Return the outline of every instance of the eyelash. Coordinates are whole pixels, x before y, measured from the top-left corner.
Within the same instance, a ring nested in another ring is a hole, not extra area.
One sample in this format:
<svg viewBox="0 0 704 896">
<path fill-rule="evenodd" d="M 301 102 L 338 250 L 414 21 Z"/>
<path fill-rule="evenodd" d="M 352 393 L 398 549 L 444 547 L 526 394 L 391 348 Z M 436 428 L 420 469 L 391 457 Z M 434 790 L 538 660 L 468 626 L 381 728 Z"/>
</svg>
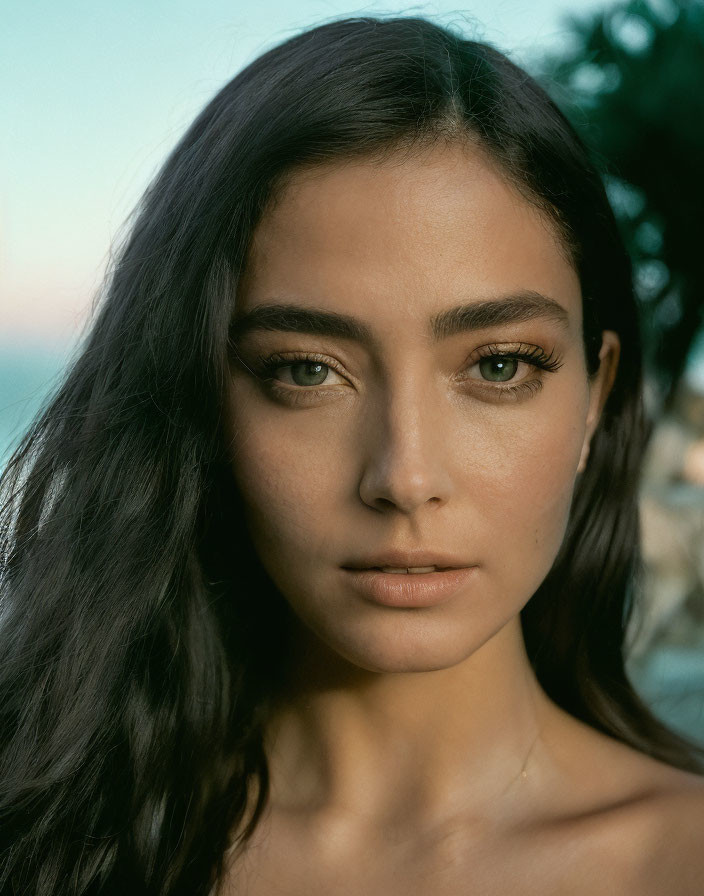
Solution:
<svg viewBox="0 0 704 896">
<path fill-rule="evenodd" d="M 329 387 L 321 389 L 303 386 L 286 386 L 278 384 L 273 375 L 279 369 L 303 362 L 317 363 L 327 367 L 341 376 L 345 376 L 330 359 L 316 353 L 294 352 L 285 357 L 281 355 L 257 356 L 257 369 L 252 372 L 266 383 L 273 392 L 295 402 L 299 400 L 299 396 L 318 397 L 323 393 L 328 391 Z M 525 362 L 536 368 L 549 372 L 555 371 L 561 367 L 562 363 L 559 357 L 554 357 L 554 351 L 547 355 L 540 346 L 520 344 L 518 348 L 502 349 L 493 343 L 478 350 L 480 356 L 466 369 L 470 369 L 486 358 L 499 358 L 503 360 L 515 360 Z M 484 381 L 488 388 L 500 396 L 517 398 L 524 395 L 534 394 L 543 387 L 543 379 L 539 378 L 509 386 L 497 384 L 491 385 L 489 380 Z M 465 380 L 474 379 L 465 376 Z"/>
</svg>

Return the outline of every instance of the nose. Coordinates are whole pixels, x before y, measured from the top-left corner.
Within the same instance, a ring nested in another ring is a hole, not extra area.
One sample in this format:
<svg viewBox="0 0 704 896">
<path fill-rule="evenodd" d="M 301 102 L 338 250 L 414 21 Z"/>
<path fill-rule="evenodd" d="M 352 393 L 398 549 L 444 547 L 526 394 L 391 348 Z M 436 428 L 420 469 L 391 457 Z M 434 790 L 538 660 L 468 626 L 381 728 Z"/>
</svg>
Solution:
<svg viewBox="0 0 704 896">
<path fill-rule="evenodd" d="M 448 500 L 451 492 L 451 476 L 448 464 L 452 441 L 447 432 L 447 410 L 431 385 L 406 382 L 393 398 L 387 392 L 379 402 L 379 409 L 369 413 L 365 461 L 359 485 L 359 494 L 364 503 L 382 512 L 393 508 L 410 515 L 426 504 L 440 506 Z"/>
</svg>

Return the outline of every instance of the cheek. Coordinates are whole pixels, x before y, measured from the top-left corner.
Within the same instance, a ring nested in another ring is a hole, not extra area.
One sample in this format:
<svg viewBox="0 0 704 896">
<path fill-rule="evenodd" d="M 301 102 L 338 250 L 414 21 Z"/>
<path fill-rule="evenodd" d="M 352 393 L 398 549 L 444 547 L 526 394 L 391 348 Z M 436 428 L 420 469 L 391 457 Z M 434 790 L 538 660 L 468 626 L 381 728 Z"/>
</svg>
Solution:
<svg viewBox="0 0 704 896">
<path fill-rule="evenodd" d="M 521 458 L 506 476 L 504 482 L 504 498 L 506 507 L 510 506 L 515 523 L 523 537 L 519 538 L 519 543 L 556 552 L 564 534 L 571 503 L 579 454 L 571 449 L 569 443 L 549 440 L 543 443 L 537 441 L 526 446 Z"/>
<path fill-rule="evenodd" d="M 521 424 L 494 428 L 490 451 L 488 440 L 484 440 L 482 456 L 486 475 L 476 481 L 477 497 L 472 503 L 475 513 L 483 515 L 484 536 L 496 539 L 493 546 L 486 540 L 488 562 L 494 562 L 507 590 L 524 592 L 525 599 L 535 591 L 549 570 L 562 543 L 566 531 L 585 431 L 586 405 L 579 391 L 567 393 L 571 399 L 561 403 L 555 397 L 549 414 L 527 413 Z M 471 487 L 471 475 L 467 480 L 467 487 Z"/>
<path fill-rule="evenodd" d="M 231 466 L 236 485 L 242 498 L 248 527 L 254 544 L 267 566 L 284 566 L 290 569 L 292 563 L 316 550 L 316 538 L 322 542 L 335 521 L 331 485 L 341 481 L 329 439 L 310 435 L 312 422 L 301 421 L 305 415 L 294 411 L 285 422 L 279 410 L 276 418 L 263 413 L 258 407 L 255 419 L 247 420 L 247 413 L 241 413 L 232 429 L 236 433 L 231 441 Z"/>
</svg>

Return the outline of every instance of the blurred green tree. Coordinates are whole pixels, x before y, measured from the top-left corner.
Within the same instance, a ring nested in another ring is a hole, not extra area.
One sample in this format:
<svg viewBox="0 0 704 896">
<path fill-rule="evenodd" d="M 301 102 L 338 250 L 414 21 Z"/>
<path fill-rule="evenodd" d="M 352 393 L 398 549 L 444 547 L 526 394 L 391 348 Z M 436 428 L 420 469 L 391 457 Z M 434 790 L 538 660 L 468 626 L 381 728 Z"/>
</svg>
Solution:
<svg viewBox="0 0 704 896">
<path fill-rule="evenodd" d="M 700 0 L 627 0 L 587 16 L 568 16 L 564 46 L 541 59 L 535 73 L 587 143 L 601 172 L 634 263 L 637 294 L 641 305 L 647 369 L 662 411 L 670 408 L 693 345 L 704 324 L 704 2 Z"/>
</svg>

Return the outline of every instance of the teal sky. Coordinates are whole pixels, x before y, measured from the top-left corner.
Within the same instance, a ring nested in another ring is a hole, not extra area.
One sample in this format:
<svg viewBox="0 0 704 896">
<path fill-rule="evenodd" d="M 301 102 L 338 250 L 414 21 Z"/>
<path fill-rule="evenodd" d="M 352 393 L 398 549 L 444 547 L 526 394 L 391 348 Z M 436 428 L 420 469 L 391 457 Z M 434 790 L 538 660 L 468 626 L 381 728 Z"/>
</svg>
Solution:
<svg viewBox="0 0 704 896">
<path fill-rule="evenodd" d="M 478 0 L 460 8 L 444 2 L 406 6 L 390 2 L 356 6 L 343 0 L 303 0 L 297 4 L 275 0 L 244 2 L 165 0 L 83 0 L 0 0 L 0 113 L 3 125 L 0 140 L 0 344 L 71 345 L 79 336 L 110 251 L 127 216 L 150 179 L 197 112 L 224 83 L 261 52 L 307 26 L 344 15 L 391 13 L 428 16 L 447 24 L 454 23 L 510 52 L 520 63 L 565 38 L 564 15 L 586 13 L 604 4 L 588 0 Z"/>
</svg>

